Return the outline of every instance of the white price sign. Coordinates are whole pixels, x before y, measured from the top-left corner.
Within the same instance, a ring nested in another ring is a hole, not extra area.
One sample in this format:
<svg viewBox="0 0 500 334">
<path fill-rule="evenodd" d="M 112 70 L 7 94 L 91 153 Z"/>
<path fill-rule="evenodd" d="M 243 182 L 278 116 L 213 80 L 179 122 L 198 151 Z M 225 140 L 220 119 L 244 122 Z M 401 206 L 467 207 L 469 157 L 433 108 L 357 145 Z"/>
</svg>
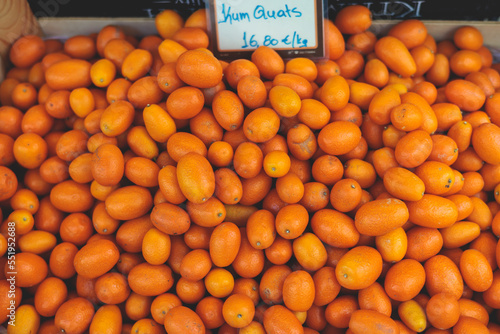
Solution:
<svg viewBox="0 0 500 334">
<path fill-rule="evenodd" d="M 218 55 L 224 57 L 230 57 L 253 51 L 260 46 L 268 46 L 278 51 L 283 56 L 291 57 L 296 56 L 324 57 L 323 38 L 323 0 L 211 0 L 210 5 L 210 18 L 214 43 L 213 48 Z"/>
</svg>

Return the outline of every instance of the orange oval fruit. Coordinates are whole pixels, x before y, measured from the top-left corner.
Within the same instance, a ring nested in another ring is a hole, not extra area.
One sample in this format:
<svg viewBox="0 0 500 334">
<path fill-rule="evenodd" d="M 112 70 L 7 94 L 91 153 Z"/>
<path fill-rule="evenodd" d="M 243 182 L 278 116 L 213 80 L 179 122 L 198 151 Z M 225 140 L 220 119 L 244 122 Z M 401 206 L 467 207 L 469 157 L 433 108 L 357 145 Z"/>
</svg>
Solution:
<svg viewBox="0 0 500 334">
<path fill-rule="evenodd" d="M 359 290 L 367 287 L 374 283 L 378 279 L 382 272 L 382 265 L 383 261 L 379 252 L 374 248 L 367 246 L 356 246 L 341 257 L 335 269 L 336 277 L 340 285 L 345 288 L 353 290 Z"/>
<path fill-rule="evenodd" d="M 415 62 L 408 49 L 405 44 L 395 37 L 391 36 L 385 36 L 377 40 L 374 50 L 377 57 L 381 60 L 393 71 L 403 77 L 411 77 L 417 70 Z"/>
<path fill-rule="evenodd" d="M 264 311 L 263 324 L 265 329 L 268 334 L 277 334 L 284 333 L 295 334 L 299 334 L 304 332 L 303 326 L 292 311 L 282 305 L 273 305 L 266 309 L 265 313 Z"/>
<path fill-rule="evenodd" d="M 343 121 L 335 121 L 330 123 L 321 129 L 318 135 L 318 144 L 321 149 L 328 154 L 335 155 L 339 155 L 347 153 L 356 147 L 361 139 L 361 129 L 351 122 Z"/>
<path fill-rule="evenodd" d="M 350 92 L 349 85 L 344 77 L 337 75 L 329 78 L 324 83 L 321 88 L 320 95 L 320 100 L 329 110 L 334 111 L 340 110 L 346 106 L 349 102 Z"/>
<path fill-rule="evenodd" d="M 388 316 L 376 311 L 372 310 L 357 310 L 353 312 L 349 321 L 349 329 L 354 333 L 372 333 L 377 334 L 388 333 L 399 333 L 399 329 L 396 323 L 393 319 Z"/>
<path fill-rule="evenodd" d="M 431 136 L 425 130 L 414 130 L 403 136 L 397 143 L 395 149 L 395 158 L 402 167 L 411 168 L 417 167 L 425 161 L 431 153 L 433 145 Z"/>
<path fill-rule="evenodd" d="M 475 249 L 467 249 L 462 254 L 459 265 L 460 271 L 464 280 L 468 287 L 475 291 L 482 292 L 487 290 L 493 284 L 493 271 L 486 257 L 479 251 Z"/>
<path fill-rule="evenodd" d="M 409 213 L 409 220 L 415 224 L 426 227 L 433 227 L 442 228 L 450 226 L 456 221 L 458 214 L 458 210 L 454 202 L 444 197 L 430 194 L 425 194 L 420 200 L 406 203 Z"/>
<path fill-rule="evenodd" d="M 283 301 L 285 306 L 289 309 L 296 312 L 307 311 L 312 306 L 315 296 L 315 285 L 312 276 L 307 272 L 303 270 L 298 270 L 289 274 L 285 279 L 283 283 Z"/>
<path fill-rule="evenodd" d="M 62 332 L 73 333 L 83 333 L 88 329 L 90 325 L 95 312 L 92 302 L 85 298 L 81 297 L 75 297 L 66 301 L 60 306 L 55 315 L 54 322 L 57 329 Z"/>
<path fill-rule="evenodd" d="M 311 226 L 314 233 L 325 243 L 333 247 L 346 248 L 354 247 L 358 243 L 360 236 L 359 232 L 356 228 L 353 219 L 346 214 L 332 209 L 325 208 L 314 213 L 311 219 Z"/>
<path fill-rule="evenodd" d="M 418 261 L 411 259 L 403 259 L 390 267 L 386 274 L 384 284 L 384 288 L 390 298 L 399 301 L 405 301 L 410 300 L 417 296 L 425 285 L 426 279 L 426 273 L 423 266 Z"/>
<path fill-rule="evenodd" d="M 366 30 L 371 26 L 372 20 L 372 16 L 371 12 L 368 7 L 361 5 L 349 5 L 339 10 L 335 18 L 334 24 L 337 26 L 341 33 L 350 35 L 362 32 Z"/>
<path fill-rule="evenodd" d="M 144 187 L 133 185 L 118 188 L 110 193 L 106 198 L 105 201 L 106 210 L 111 217 L 121 220 L 129 220 L 138 218 L 146 214 L 153 207 L 153 199 L 150 191 Z"/>
<path fill-rule="evenodd" d="M 377 199 L 366 203 L 360 206 L 355 215 L 355 220 L 354 218 L 356 229 L 362 234 L 372 236 L 379 236 L 387 233 L 395 229 L 404 225 L 407 221 L 409 217 L 408 209 L 405 203 L 399 199 L 391 198 L 386 199 Z"/>
<path fill-rule="evenodd" d="M 387 170 L 383 176 L 384 185 L 387 191 L 393 196 L 404 201 L 416 201 L 421 199 L 425 191 L 425 184 L 416 174 L 405 168 L 399 167 L 392 167 Z"/>
<path fill-rule="evenodd" d="M 69 59 L 67 60 L 63 60 L 53 64 L 46 69 L 45 76 L 46 81 L 49 87 L 55 90 L 70 90 L 81 87 L 88 87 L 92 84 L 90 73 L 91 63 L 85 60 L 79 59 Z"/>
<path fill-rule="evenodd" d="M 184 333 L 201 334 L 205 333 L 205 326 L 203 322 L 197 313 L 193 310 L 185 306 L 179 305 L 181 306 L 176 306 L 169 310 L 165 318 L 165 324 L 164 322 L 165 329 L 168 333 L 177 334 Z"/>
<path fill-rule="evenodd" d="M 492 123 L 485 123 L 473 129 L 472 136 L 472 144 L 476 153 L 485 161 L 490 164 L 495 165 L 500 164 L 500 158 L 498 158 L 499 154 L 500 146 L 498 145 L 500 136 L 500 127 Z"/>
<path fill-rule="evenodd" d="M 176 71 L 180 79 L 189 85 L 199 88 L 209 88 L 217 85 L 222 80 L 223 72 L 220 62 L 212 55 L 201 50 L 188 50 L 180 55 L 176 63 Z"/>
<path fill-rule="evenodd" d="M 234 261 L 237 256 L 241 243 L 241 234 L 237 225 L 231 222 L 223 222 L 215 227 L 210 237 L 209 250 L 210 257 L 215 265 L 219 267 L 227 267 Z"/>
<path fill-rule="evenodd" d="M 209 161 L 203 156 L 197 153 L 190 152 L 180 158 L 177 164 L 177 178 L 181 191 L 188 200 L 195 203 L 202 203 L 209 199 L 214 194 L 215 188 L 215 175 Z"/>
<path fill-rule="evenodd" d="M 424 267 L 426 275 L 426 279 L 425 286 L 430 296 L 443 292 L 451 294 L 457 299 L 461 297 L 464 289 L 463 278 L 457 265 L 448 257 L 444 255 L 439 254 L 432 257 L 425 262 Z"/>
<path fill-rule="evenodd" d="M 74 265 L 77 273 L 87 278 L 95 278 L 100 276 L 112 269 L 119 260 L 119 251 L 116 245 L 111 241 L 104 239 L 100 239 L 83 246 L 75 255 L 74 260 Z"/>
</svg>

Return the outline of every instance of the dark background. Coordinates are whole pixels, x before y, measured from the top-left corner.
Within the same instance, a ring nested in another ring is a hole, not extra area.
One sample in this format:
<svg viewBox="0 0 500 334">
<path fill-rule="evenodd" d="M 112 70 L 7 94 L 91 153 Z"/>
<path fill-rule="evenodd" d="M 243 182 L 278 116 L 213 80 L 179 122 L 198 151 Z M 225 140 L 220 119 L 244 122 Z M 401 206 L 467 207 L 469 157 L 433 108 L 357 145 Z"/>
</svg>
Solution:
<svg viewBox="0 0 500 334">
<path fill-rule="evenodd" d="M 392 19 L 396 20 L 414 18 L 425 20 L 433 20 L 498 21 L 500 17 L 500 0 L 468 0 L 464 1 L 454 0 L 382 0 L 360 1 L 338 0 L 325 0 L 328 4 L 328 17 L 333 19 L 337 11 L 344 6 L 352 4 L 361 4 L 370 8 L 374 19 Z M 153 17 L 163 9 L 176 9 L 182 16 L 186 17 L 195 10 L 205 7 L 205 0 L 137 0 L 133 1 L 113 0 L 28 0 L 34 14 L 38 17 Z"/>
</svg>

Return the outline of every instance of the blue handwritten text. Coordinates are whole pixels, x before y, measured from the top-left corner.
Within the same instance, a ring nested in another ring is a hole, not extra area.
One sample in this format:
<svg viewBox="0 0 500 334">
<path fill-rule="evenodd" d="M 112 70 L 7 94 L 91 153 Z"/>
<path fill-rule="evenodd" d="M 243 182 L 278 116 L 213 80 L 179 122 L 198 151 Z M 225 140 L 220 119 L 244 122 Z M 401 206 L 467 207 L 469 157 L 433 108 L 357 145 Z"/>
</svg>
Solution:
<svg viewBox="0 0 500 334">
<path fill-rule="evenodd" d="M 234 23 L 246 21 L 247 22 L 251 22 L 252 17 L 255 20 L 261 20 L 289 18 L 298 18 L 302 16 L 302 12 L 296 7 L 290 8 L 285 4 L 285 9 L 273 10 L 267 10 L 264 6 L 260 5 L 256 6 L 251 15 L 247 12 L 233 12 L 233 8 L 231 6 L 227 6 L 223 3 L 221 7 L 221 14 L 217 24 L 227 23 L 231 25 Z"/>
<path fill-rule="evenodd" d="M 262 45 L 270 47 L 275 47 L 302 48 L 308 47 L 308 39 L 302 38 L 298 32 L 294 31 L 293 33 L 282 36 L 278 36 L 266 35 L 259 41 L 255 34 L 247 34 L 247 32 L 244 32 L 242 37 L 243 43 L 241 47 L 242 49 L 253 48 L 257 48 Z"/>
</svg>

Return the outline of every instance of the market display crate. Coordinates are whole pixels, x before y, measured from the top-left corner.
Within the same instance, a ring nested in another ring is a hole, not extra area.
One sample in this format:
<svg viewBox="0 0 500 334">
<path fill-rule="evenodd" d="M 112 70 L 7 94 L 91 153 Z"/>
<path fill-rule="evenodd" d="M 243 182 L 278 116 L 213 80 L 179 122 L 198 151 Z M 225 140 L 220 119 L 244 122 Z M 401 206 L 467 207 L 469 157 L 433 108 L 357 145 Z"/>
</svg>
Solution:
<svg viewBox="0 0 500 334">
<path fill-rule="evenodd" d="M 412 78 L 396 73 L 392 87 L 369 85 L 360 74 L 352 78 L 331 75 L 322 82 L 301 78 L 291 84 L 275 81 L 277 74 L 258 80 L 266 98 L 255 108 L 239 91 L 238 82 L 221 68 L 233 60 L 219 61 L 205 50 L 195 50 L 185 62 L 190 65 L 206 60 L 206 74 L 178 68 L 180 54 L 169 70 L 178 80 L 176 89 L 168 91 L 155 87 L 157 101 L 151 103 L 139 97 L 108 101 L 104 86 L 84 80 L 71 87 L 44 74 L 44 78 L 67 95 L 78 89 L 92 87 L 106 105 L 95 120 L 86 121 L 91 112 L 70 103 L 72 114 L 55 120 L 54 138 L 46 139 L 27 130 L 11 138 L 0 131 L 1 144 L 12 146 L 12 155 L 0 144 L 0 153 L 12 161 L 4 167 L 0 158 L 0 190 L 9 188 L 8 182 L 17 182 L 9 197 L 0 191 L 0 232 L 6 236 L 4 277 L 0 281 L 0 292 L 9 296 L 1 315 L 10 318 L 0 325 L 0 334 L 17 318 L 16 326 L 66 329 L 67 333 L 98 333 L 107 328 L 164 333 L 237 333 L 236 327 L 270 333 L 303 333 L 303 326 L 312 332 L 398 333 L 399 328 L 421 333 L 432 327 L 449 329 L 500 332 L 500 258 L 500 97 L 500 79 L 490 95 L 484 97 L 478 108 L 445 89 L 449 81 L 435 86 L 434 102 L 428 102 L 426 93 L 412 91 Z M 75 35 L 94 36 L 111 25 L 137 41 L 146 36 L 159 36 L 153 13 L 162 11 L 158 6 L 144 11 L 151 17 L 34 17 L 25 1 L 0 4 L 0 32 L 4 33 L 0 40 L 0 83 L 13 67 L 9 60 L 10 45 L 21 36 L 32 34 L 64 42 Z M 422 22 L 436 42 L 451 41 L 458 27 L 477 27 L 496 67 L 500 61 L 500 21 L 414 19 Z M 153 59 L 146 72 L 139 74 L 132 68 L 121 82 L 127 89 L 147 75 L 148 82 L 134 92 L 139 96 L 149 96 L 148 87 L 159 86 L 155 76 L 148 76 Z M 386 12 L 375 16 L 368 30 L 380 39 L 405 18 L 389 19 Z M 54 158 L 41 175 L 38 157 L 23 156 L 20 146 L 28 149 L 56 138 L 43 161 Z M 212 109 L 223 108 L 235 101 L 241 106 L 240 121 L 217 119 Z M 66 226 L 39 226 L 33 221 L 44 214 Z M 263 59 L 251 59 L 255 68 L 280 55 L 266 48 Z M 70 4 L 62 0 L 44 3 L 45 12 Z M 381 112 L 370 119 L 371 106 L 381 93 L 388 94 L 376 102 Z M 219 140 L 212 140 L 207 123 L 217 124 Z M 483 102 L 492 96 L 498 99 L 488 115 Z M 75 65 L 75 72 L 89 69 L 96 61 Z M 438 118 L 432 108 L 437 97 L 443 105 Z M 190 1 L 186 17 L 204 2 Z M 407 131 L 410 116 L 418 118 L 418 126 Z M 53 310 L 43 303 L 45 298 L 60 302 Z M 222 143 L 216 156 L 210 156 L 213 142 Z M 245 185 L 253 197 L 241 204 Z M 452 73 L 450 77 L 465 84 L 464 75 Z M 30 210 L 45 201 L 42 214 Z M 60 254 L 61 267 L 56 265 L 51 253 Z M 16 260 L 25 266 L 20 276 L 16 271 Z M 335 3 L 327 8 L 327 15 L 334 16 Z M 425 2 L 412 1 L 414 11 Z M 424 245 L 418 236 L 425 235 L 430 244 Z M 31 228 L 16 222 L 31 220 Z M 72 162 L 85 155 L 78 167 Z M 343 106 L 337 109 L 337 92 Z M 116 69 L 116 79 L 126 70 Z M 430 111 L 435 119 L 425 123 Z M 27 275 L 31 265 L 36 273 Z M 47 179 L 64 175 L 62 180 Z"/>
</svg>

